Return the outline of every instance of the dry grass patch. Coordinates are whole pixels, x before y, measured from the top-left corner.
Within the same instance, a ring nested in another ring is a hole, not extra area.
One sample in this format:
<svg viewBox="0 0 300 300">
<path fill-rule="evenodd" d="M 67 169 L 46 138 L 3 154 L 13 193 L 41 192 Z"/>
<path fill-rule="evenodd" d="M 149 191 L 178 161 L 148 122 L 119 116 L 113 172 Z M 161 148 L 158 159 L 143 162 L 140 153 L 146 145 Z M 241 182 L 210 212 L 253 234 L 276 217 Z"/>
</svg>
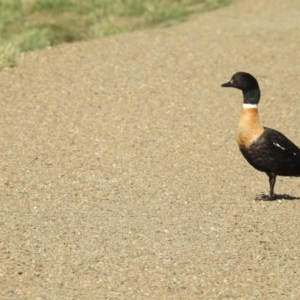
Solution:
<svg viewBox="0 0 300 300">
<path fill-rule="evenodd" d="M 39 49 L 60 44 L 100 37 L 113 34 L 149 27 L 153 27 L 162 24 L 166 25 L 171 21 L 184 19 L 191 14 L 197 13 L 227 5 L 234 0 L 113 0 L 87 0 L 83 1 L 71 0 L 0 0 L 0 68 L 16 66 L 18 54 L 21 52 Z"/>
</svg>

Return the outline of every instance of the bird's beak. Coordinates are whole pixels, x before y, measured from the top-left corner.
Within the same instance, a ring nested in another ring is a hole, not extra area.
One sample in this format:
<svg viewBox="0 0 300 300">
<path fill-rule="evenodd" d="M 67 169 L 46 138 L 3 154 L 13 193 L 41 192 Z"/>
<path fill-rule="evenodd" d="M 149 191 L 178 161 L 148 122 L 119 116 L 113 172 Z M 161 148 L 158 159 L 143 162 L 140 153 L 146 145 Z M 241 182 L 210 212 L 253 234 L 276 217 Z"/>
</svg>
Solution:
<svg viewBox="0 0 300 300">
<path fill-rule="evenodd" d="M 232 82 L 233 81 L 229 81 L 229 82 L 222 84 L 221 87 L 233 87 Z"/>
</svg>

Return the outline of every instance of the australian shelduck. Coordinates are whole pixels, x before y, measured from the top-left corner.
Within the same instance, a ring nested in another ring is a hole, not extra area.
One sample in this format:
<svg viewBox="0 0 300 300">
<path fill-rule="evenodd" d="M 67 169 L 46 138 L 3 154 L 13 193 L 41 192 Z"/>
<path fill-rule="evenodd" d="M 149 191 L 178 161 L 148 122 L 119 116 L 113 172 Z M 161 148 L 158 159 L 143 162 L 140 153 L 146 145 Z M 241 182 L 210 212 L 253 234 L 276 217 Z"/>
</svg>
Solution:
<svg viewBox="0 0 300 300">
<path fill-rule="evenodd" d="M 270 190 L 268 199 L 275 200 L 274 188 L 276 180 L 276 176 L 300 176 L 300 150 L 297 146 L 281 133 L 273 129 L 263 127 L 260 123 L 258 113 L 258 104 L 260 100 L 260 89 L 257 80 L 251 74 L 244 72 L 238 72 L 232 76 L 230 81 L 221 85 L 223 87 L 233 87 L 241 90 L 243 94 L 243 107 L 238 126 L 237 142 L 241 152 L 250 165 L 256 169 L 267 174 L 269 178 Z"/>
</svg>

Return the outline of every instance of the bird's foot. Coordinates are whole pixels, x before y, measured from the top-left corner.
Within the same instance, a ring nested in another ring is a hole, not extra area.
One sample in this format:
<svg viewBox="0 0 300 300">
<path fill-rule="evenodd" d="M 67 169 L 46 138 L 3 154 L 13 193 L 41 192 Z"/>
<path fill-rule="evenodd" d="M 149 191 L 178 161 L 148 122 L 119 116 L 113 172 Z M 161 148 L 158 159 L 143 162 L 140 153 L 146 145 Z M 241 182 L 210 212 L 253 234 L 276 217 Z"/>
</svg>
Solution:
<svg viewBox="0 0 300 300">
<path fill-rule="evenodd" d="M 271 195 L 262 194 L 262 195 L 256 197 L 255 200 L 258 201 L 272 201 L 276 200 L 276 196 L 275 194 L 271 196 Z"/>
</svg>

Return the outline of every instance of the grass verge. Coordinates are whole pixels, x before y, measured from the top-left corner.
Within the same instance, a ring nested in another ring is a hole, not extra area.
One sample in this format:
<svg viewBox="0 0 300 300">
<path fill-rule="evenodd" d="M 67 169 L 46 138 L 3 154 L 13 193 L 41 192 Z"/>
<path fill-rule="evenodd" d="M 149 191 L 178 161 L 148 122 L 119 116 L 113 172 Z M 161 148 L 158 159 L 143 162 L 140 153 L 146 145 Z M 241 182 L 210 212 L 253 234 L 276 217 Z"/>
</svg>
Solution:
<svg viewBox="0 0 300 300">
<path fill-rule="evenodd" d="M 230 4 L 234 0 L 87 0 L 83 1 L 73 0 L 0 0 L 0 68 L 17 66 L 18 57 L 21 52 L 30 51 L 60 44 L 100 37 L 113 34 L 166 24 L 171 21 L 185 19 L 188 15 L 221 7 Z"/>
</svg>

